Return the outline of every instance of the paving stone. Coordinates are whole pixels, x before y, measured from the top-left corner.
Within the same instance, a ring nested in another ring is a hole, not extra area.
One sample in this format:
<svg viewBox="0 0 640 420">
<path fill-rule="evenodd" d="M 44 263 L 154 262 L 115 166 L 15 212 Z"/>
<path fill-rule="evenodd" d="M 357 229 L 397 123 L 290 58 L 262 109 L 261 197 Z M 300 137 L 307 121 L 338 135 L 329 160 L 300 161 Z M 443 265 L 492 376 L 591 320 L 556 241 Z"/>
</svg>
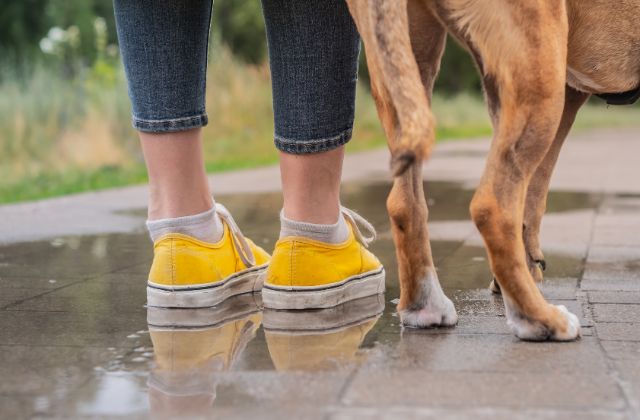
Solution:
<svg viewBox="0 0 640 420">
<path fill-rule="evenodd" d="M 601 291 L 593 291 L 588 293 L 588 299 L 589 303 L 602 303 L 625 304 L 640 304 L 640 292 Z"/>
<path fill-rule="evenodd" d="M 0 381 L 0 394 L 10 394 L 14 395 L 23 394 L 45 397 L 49 395 L 63 395 L 83 384 L 93 373 L 95 367 L 115 357 L 115 349 L 110 351 L 106 348 L 59 346 L 38 346 L 0 345 L 0 358 L 3 362 L 0 366 L 0 377 L 13 379 L 9 381 Z"/>
<path fill-rule="evenodd" d="M 312 420 L 323 420 L 327 418 L 329 407 L 323 406 L 303 404 L 289 405 L 284 404 L 263 406 L 244 406 L 240 404 L 233 406 L 216 406 L 214 402 L 214 408 L 206 412 L 215 418 L 232 419 L 246 420 L 247 419 L 271 419 L 276 420 L 289 419 Z"/>
<path fill-rule="evenodd" d="M 640 246 L 640 233 L 637 227 L 640 225 L 640 221 L 636 222 L 639 223 L 627 228 L 623 225 L 619 225 L 608 227 L 595 227 L 594 231 L 592 244 L 598 246 L 625 246 L 636 247 Z"/>
<path fill-rule="evenodd" d="M 0 288 L 8 297 L 11 293 L 20 294 L 32 292 L 37 293 L 59 289 L 64 286 L 82 281 L 84 279 L 61 277 L 13 277 L 0 275 Z"/>
<path fill-rule="evenodd" d="M 577 278 L 549 278 L 545 277 L 544 281 L 538 285 L 545 298 L 557 300 L 575 300 L 578 288 L 577 286 L 578 282 Z"/>
<path fill-rule="evenodd" d="M 595 325 L 598 338 L 602 340 L 610 340 L 633 341 L 640 341 L 640 323 L 596 323 Z"/>
<path fill-rule="evenodd" d="M 6 419 L 17 419 L 30 418 L 36 414 L 45 414 L 44 410 L 37 410 L 38 401 L 34 401 L 34 398 L 30 396 L 18 395 L 0 395 L 0 417 Z M 49 408 L 46 401 L 41 400 L 39 404 L 45 408 Z"/>
<path fill-rule="evenodd" d="M 497 420 L 541 420 L 564 419 L 599 420 L 615 420 L 630 419 L 627 413 L 619 411 L 587 410 L 567 410 L 561 409 L 541 410 L 497 408 L 459 409 L 453 408 L 443 409 L 419 407 L 363 408 L 337 408 L 332 411 L 328 418 L 333 420 L 360 419 L 419 419 L 456 420 L 460 419 Z"/>
<path fill-rule="evenodd" d="M 604 277 L 596 278 L 586 278 L 581 281 L 581 289 L 587 291 L 630 291 L 635 292 L 640 291 L 640 278 L 636 274 L 626 273 L 611 274 L 609 278 L 605 278 L 606 274 L 604 273 L 597 274 Z M 594 272 L 589 274 L 593 276 Z"/>
<path fill-rule="evenodd" d="M 336 404 L 340 401 L 341 394 L 351 375 L 351 371 L 340 371 L 336 372 L 227 372 L 222 374 L 217 388 L 216 406 L 256 406 L 263 407 L 268 406 L 291 405 L 293 395 L 297 404 L 321 406 Z"/>
<path fill-rule="evenodd" d="M 146 390 L 146 375 L 140 372 L 115 371 L 117 372 L 92 372 L 92 378 L 88 380 L 79 388 L 69 395 L 55 401 L 48 411 L 52 417 L 57 418 L 149 418 L 149 405 L 150 395 Z M 153 413 L 155 418 L 178 418 L 176 417 L 168 416 L 159 409 Z M 189 401 L 187 401 L 185 411 L 189 406 Z"/>
<path fill-rule="evenodd" d="M 592 304 L 594 316 L 596 322 L 619 322 L 621 321 L 635 323 L 640 323 L 640 304 Z"/>
<path fill-rule="evenodd" d="M 610 341 L 602 341 L 602 346 L 607 356 L 611 359 L 617 362 L 624 362 L 630 367 L 640 369 L 640 342 Z"/>
<path fill-rule="evenodd" d="M 41 289 L 33 288 L 35 289 L 19 288 L 5 288 L 0 295 L 0 308 L 10 305 L 12 305 L 23 300 L 39 295 L 49 291 L 46 289 Z M 2 287 L 0 284 L 0 288 Z"/>
<path fill-rule="evenodd" d="M 607 370 L 606 358 L 596 339 L 587 336 L 581 340 L 569 343 L 528 343 L 520 341 L 512 335 L 464 335 L 458 334 L 442 335 L 429 335 L 405 331 L 401 339 L 397 344 L 373 350 L 362 370 L 394 370 L 447 371 L 498 372 L 569 373 L 583 371 L 587 365 L 589 374 L 604 374 Z"/>
<path fill-rule="evenodd" d="M 594 246 L 590 250 L 581 284 L 581 289 L 585 290 L 634 291 L 640 291 L 640 247 L 598 247 Z"/>
<path fill-rule="evenodd" d="M 601 410 L 623 410 L 626 406 L 624 398 L 612 377 L 606 374 L 569 373 L 563 374 L 543 373 L 431 372 L 415 369 L 407 370 L 359 371 L 347 391 L 342 401 L 348 406 L 423 406 L 444 408 L 483 407 L 503 407 L 544 409 L 557 408 L 583 410 L 594 408 Z"/>
<path fill-rule="evenodd" d="M 11 345 L 42 346 L 60 345 L 75 346 L 118 347 L 136 346 L 137 337 L 127 338 L 138 331 L 147 329 L 146 312 L 131 313 L 124 317 L 116 316 L 112 313 L 88 313 L 17 311 L 0 311 L 0 344 Z"/>
<path fill-rule="evenodd" d="M 111 274 L 84 281 L 32 298 L 11 306 L 7 309 L 14 311 L 41 311 L 87 313 L 103 312 L 108 314 L 137 312 L 146 313 L 145 305 L 146 301 L 146 275 L 115 275 Z"/>
<path fill-rule="evenodd" d="M 635 247 L 640 246 L 640 199 L 636 198 L 618 199 L 606 199 L 599 213 L 595 219 L 595 225 L 593 235 L 592 244 L 599 246 L 628 246 Z"/>
</svg>

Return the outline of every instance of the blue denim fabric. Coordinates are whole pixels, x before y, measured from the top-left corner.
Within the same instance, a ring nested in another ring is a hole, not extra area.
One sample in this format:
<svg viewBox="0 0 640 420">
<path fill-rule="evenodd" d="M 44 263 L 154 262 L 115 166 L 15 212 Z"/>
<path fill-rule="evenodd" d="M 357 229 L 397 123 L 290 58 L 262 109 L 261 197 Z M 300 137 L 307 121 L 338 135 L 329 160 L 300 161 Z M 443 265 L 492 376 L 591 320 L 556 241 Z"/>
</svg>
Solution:
<svg viewBox="0 0 640 420">
<path fill-rule="evenodd" d="M 356 81 L 360 39 L 344 0 L 261 0 L 266 24 L 272 80 L 275 134 L 274 139 L 276 147 L 284 152 L 298 154 L 327 151 L 350 141 L 354 117 Z M 206 125 L 205 94 L 208 43 L 212 0 L 114 0 L 117 29 L 133 110 L 133 126 L 140 131 L 151 132 L 181 131 Z"/>
</svg>

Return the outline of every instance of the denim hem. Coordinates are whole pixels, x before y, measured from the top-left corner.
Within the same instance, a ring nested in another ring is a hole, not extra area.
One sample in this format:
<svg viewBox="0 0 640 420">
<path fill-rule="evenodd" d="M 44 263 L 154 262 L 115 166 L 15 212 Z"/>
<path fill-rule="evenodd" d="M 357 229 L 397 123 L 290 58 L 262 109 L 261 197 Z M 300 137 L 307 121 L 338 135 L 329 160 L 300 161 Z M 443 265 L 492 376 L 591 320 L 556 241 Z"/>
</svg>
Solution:
<svg viewBox="0 0 640 420">
<path fill-rule="evenodd" d="M 283 152 L 293 154 L 309 154 L 329 151 L 345 144 L 351 140 L 352 136 L 352 129 L 350 128 L 335 136 L 325 138 L 306 140 L 294 140 L 281 137 L 276 134 L 274 137 L 274 142 L 277 149 Z"/>
<path fill-rule="evenodd" d="M 192 116 L 173 119 L 155 120 L 147 120 L 134 117 L 132 119 L 132 124 L 134 128 L 140 131 L 145 132 L 159 133 L 166 132 L 177 132 L 205 126 L 208 124 L 208 117 L 206 113 L 200 113 L 202 114 Z"/>
</svg>

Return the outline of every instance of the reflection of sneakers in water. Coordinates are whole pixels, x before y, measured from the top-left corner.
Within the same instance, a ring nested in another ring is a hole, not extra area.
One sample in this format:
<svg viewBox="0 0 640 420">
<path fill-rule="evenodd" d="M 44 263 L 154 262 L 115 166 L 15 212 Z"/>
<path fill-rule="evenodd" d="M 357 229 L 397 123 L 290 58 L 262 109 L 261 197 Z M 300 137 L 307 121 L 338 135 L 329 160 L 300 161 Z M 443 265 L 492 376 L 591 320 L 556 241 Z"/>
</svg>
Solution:
<svg viewBox="0 0 640 420">
<path fill-rule="evenodd" d="M 357 352 L 365 337 L 377 322 L 384 308 L 384 295 L 375 295 L 347 302 L 329 309 L 306 311 L 287 311 L 264 309 L 264 324 L 265 336 L 271 358 L 277 370 L 320 370 L 333 369 L 341 365 L 360 362 L 364 353 Z"/>
<path fill-rule="evenodd" d="M 384 270 L 380 262 L 366 247 L 375 238 L 375 230 L 367 221 L 356 213 L 343 207 L 342 212 L 349 225 L 349 237 L 345 242 L 338 244 L 330 244 L 303 237 L 290 236 L 280 239 L 276 244 L 263 287 L 263 303 L 266 308 L 282 309 L 329 308 L 351 300 L 384 292 Z M 371 236 L 364 237 L 357 225 L 356 220 Z"/>
<path fill-rule="evenodd" d="M 202 418 L 211 414 L 210 410 L 215 399 L 219 372 L 229 370 L 250 341 L 254 338 L 262 320 L 262 315 L 256 303 L 254 295 L 246 294 L 229 299 L 215 308 L 185 309 L 148 308 L 149 331 L 155 353 L 155 366 L 148 379 L 151 413 L 153 418 Z"/>
<path fill-rule="evenodd" d="M 270 257 L 265 251 L 243 236 L 233 219 L 225 207 L 217 203 L 216 211 L 222 220 L 224 227 L 223 238 L 216 243 L 206 243 L 189 236 L 177 233 L 164 235 L 154 243 L 154 258 L 149 276 L 147 292 L 149 306 L 168 307 L 188 307 L 192 308 L 213 306 L 234 295 L 261 290 L 263 278 Z"/>
</svg>

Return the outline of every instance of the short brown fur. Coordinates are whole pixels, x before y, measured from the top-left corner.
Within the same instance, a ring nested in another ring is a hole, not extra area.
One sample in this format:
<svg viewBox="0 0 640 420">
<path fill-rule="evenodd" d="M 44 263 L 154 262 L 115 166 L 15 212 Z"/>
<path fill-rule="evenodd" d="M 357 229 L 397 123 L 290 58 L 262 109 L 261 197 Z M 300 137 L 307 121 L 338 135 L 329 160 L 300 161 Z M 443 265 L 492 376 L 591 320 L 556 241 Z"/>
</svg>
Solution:
<svg viewBox="0 0 640 420">
<path fill-rule="evenodd" d="M 622 92 L 640 86 L 640 28 L 635 24 L 640 17 L 640 0 L 595 1 L 565 0 L 532 0 L 525 2 L 502 0 L 346 0 L 365 44 L 373 94 L 390 147 L 394 184 L 387 201 L 397 252 L 401 293 L 398 309 L 404 315 L 425 306 L 421 285 L 426 272 L 434 271 L 427 227 L 428 212 L 422 187 L 421 165 L 428 157 L 434 142 L 434 119 L 430 109 L 431 92 L 437 74 L 447 32 L 459 41 L 475 59 L 482 77 L 494 129 L 494 138 L 484 173 L 471 204 L 470 213 L 485 241 L 492 270 L 508 306 L 508 315 L 517 335 L 525 339 L 569 340 L 579 337 L 579 326 L 572 325 L 570 316 L 561 309 L 546 302 L 533 280 L 541 280 L 544 261 L 538 239 L 550 178 L 564 140 L 580 107 L 592 93 Z M 616 21 L 616 28 L 602 25 L 603 21 Z"/>
</svg>

